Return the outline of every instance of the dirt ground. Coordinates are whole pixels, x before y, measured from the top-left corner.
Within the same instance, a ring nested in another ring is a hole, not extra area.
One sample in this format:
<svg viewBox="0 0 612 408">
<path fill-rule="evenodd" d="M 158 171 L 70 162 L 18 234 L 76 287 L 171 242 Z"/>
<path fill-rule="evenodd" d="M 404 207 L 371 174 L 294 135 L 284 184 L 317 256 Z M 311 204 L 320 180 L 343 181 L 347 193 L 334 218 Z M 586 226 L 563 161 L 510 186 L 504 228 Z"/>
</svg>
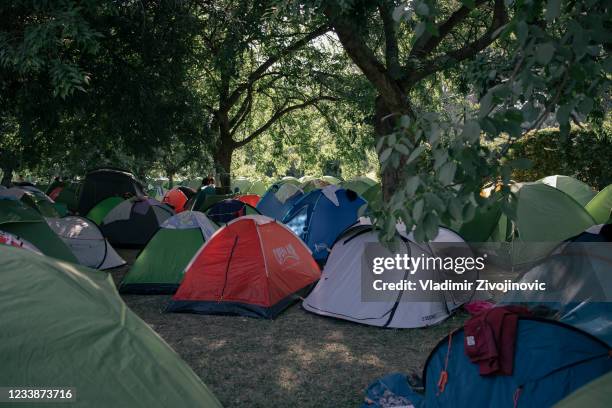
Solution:
<svg viewBox="0 0 612 408">
<path fill-rule="evenodd" d="M 426 329 L 400 330 L 375 328 L 315 315 L 304 311 L 297 303 L 272 321 L 240 317 L 185 314 L 162 312 L 171 297 L 163 296 L 124 295 L 126 304 L 168 342 L 211 389 L 225 407 L 306 407 L 329 408 L 357 407 L 362 403 L 365 388 L 376 379 L 391 372 L 409 372 L 414 369 L 420 374 L 426 359 L 434 345 L 451 330 L 462 325 L 467 315 L 462 312 L 452 317 L 442 324 Z M 111 271 L 115 282 L 119 282 L 137 255 L 136 250 L 121 250 L 120 254 L 128 261 L 128 266 Z"/>
</svg>

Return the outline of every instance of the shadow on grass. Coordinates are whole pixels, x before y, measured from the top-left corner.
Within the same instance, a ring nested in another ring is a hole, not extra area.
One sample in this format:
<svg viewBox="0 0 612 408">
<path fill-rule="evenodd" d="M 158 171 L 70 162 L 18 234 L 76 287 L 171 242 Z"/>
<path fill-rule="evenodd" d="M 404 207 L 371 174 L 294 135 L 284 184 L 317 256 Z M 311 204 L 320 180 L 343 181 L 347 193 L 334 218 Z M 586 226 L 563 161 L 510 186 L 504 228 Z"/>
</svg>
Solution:
<svg viewBox="0 0 612 408">
<path fill-rule="evenodd" d="M 123 296 L 126 303 L 174 348 L 211 389 L 226 407 L 357 407 L 363 400 L 363 390 L 375 379 L 390 372 L 415 370 L 420 373 L 430 351 L 439 340 L 451 330 L 462 325 L 467 315 L 461 314 L 452 317 L 440 325 L 425 329 L 399 330 L 375 328 L 318 316 L 305 311 L 296 303 L 273 321 L 236 317 L 161 313 L 169 300 L 170 296 Z M 126 272 L 117 269 L 112 275 L 118 277 Z"/>
</svg>

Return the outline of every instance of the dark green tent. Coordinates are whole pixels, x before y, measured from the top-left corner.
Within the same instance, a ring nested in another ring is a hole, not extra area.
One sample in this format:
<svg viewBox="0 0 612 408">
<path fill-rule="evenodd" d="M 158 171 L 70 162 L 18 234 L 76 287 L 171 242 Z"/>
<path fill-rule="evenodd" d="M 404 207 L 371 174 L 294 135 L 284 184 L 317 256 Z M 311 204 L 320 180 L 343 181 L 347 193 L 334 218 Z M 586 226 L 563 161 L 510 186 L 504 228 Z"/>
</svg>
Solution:
<svg viewBox="0 0 612 408">
<path fill-rule="evenodd" d="M 2 310 L 2 338 L 0 344 L 0 358 L 2 362 L 0 373 L 0 384 L 7 387 L 21 388 L 34 387 L 73 387 L 76 391 L 76 402 L 61 406 L 103 407 L 221 407 L 219 401 L 184 361 L 144 322 L 125 305 L 117 293 L 110 275 L 80 266 L 62 264 L 47 257 L 35 256 L 21 249 L 10 247 L 0 247 L 0 303 Z"/>
</svg>

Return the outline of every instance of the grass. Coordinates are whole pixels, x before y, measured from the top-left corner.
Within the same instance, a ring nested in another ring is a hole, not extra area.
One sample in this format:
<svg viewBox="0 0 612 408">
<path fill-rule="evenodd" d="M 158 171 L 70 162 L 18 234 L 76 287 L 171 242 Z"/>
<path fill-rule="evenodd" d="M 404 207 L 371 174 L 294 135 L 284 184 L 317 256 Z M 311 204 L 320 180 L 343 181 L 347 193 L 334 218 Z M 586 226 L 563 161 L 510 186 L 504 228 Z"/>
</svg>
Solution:
<svg viewBox="0 0 612 408">
<path fill-rule="evenodd" d="M 434 345 L 451 330 L 462 325 L 467 314 L 461 313 L 452 317 L 442 324 L 425 329 L 399 330 L 376 328 L 323 317 L 306 312 L 297 303 L 272 321 L 240 317 L 161 313 L 171 297 L 159 296 L 125 295 L 123 299 L 133 311 L 145 321 L 176 350 L 216 395 L 225 407 L 357 407 L 362 403 L 365 388 L 377 378 L 391 372 L 421 372 L 425 361 Z M 130 266 L 111 272 L 117 283 Z M 131 264 L 137 252 L 125 250 L 120 253 Z"/>
</svg>

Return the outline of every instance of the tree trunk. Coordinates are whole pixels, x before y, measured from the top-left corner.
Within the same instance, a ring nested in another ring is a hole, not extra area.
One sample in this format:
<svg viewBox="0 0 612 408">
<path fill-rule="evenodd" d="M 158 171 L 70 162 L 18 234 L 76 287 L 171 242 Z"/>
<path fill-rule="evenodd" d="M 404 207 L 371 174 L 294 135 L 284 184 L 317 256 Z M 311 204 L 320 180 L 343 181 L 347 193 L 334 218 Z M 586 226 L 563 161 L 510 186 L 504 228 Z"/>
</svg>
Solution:
<svg viewBox="0 0 612 408">
<path fill-rule="evenodd" d="M 11 183 L 13 174 L 13 166 L 9 164 L 6 164 L 2 167 L 3 173 L 2 179 L 0 184 L 4 186 L 9 187 Z"/>
<path fill-rule="evenodd" d="M 374 127 L 376 135 L 376 141 L 380 140 L 380 138 L 393 132 L 397 122 L 402 113 L 400 112 L 392 112 L 384 102 L 382 97 L 378 96 L 375 102 L 375 122 Z M 400 165 L 397 169 L 389 166 L 383 171 L 381 171 L 381 178 L 383 199 L 386 203 L 399 187 L 402 181 L 402 174 L 403 168 L 402 163 L 405 159 L 400 161 Z M 407 105 L 406 113 L 409 111 L 409 105 Z"/>
<path fill-rule="evenodd" d="M 231 184 L 231 170 L 232 156 L 234 148 L 230 143 L 221 143 L 214 155 L 214 159 L 217 170 L 217 174 L 221 183 L 221 187 L 229 193 Z"/>
<path fill-rule="evenodd" d="M 174 185 L 174 173 L 170 173 L 170 171 L 167 176 L 169 180 L 169 189 L 172 189 Z"/>
</svg>

